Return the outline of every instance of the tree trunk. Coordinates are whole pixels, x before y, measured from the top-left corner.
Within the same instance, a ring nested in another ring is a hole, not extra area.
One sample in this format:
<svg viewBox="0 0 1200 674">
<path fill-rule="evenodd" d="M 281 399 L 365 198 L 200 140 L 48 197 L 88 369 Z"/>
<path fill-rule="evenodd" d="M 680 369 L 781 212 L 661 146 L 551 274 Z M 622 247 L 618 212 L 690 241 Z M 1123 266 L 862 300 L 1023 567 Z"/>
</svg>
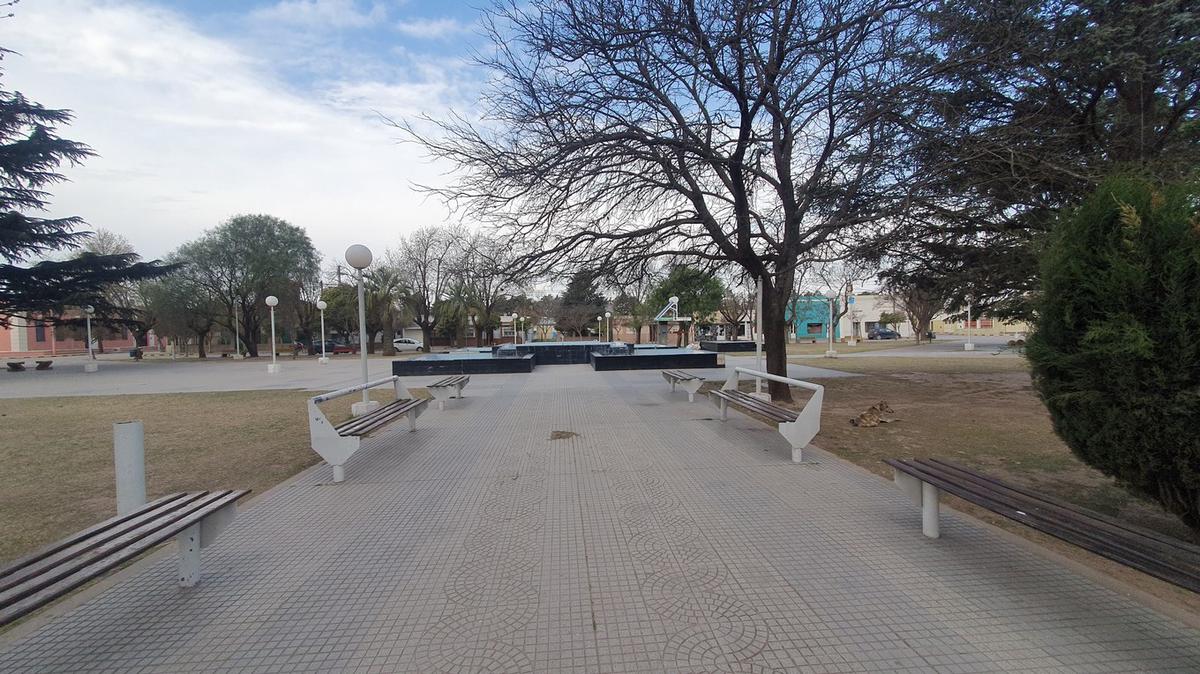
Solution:
<svg viewBox="0 0 1200 674">
<path fill-rule="evenodd" d="M 423 325 L 421 326 L 424 347 L 426 352 L 431 352 L 433 337 L 433 325 L 427 326 Z"/>
<path fill-rule="evenodd" d="M 197 331 L 198 358 L 202 360 L 206 359 L 207 355 L 206 347 L 205 343 L 208 331 L 202 333 Z"/>
<path fill-rule="evenodd" d="M 787 377 L 786 326 L 786 304 L 789 293 L 764 288 L 763 297 L 763 323 L 765 360 L 767 373 Z M 780 402 L 792 402 L 791 390 L 785 383 L 770 381 L 768 387 L 772 400 Z"/>
</svg>

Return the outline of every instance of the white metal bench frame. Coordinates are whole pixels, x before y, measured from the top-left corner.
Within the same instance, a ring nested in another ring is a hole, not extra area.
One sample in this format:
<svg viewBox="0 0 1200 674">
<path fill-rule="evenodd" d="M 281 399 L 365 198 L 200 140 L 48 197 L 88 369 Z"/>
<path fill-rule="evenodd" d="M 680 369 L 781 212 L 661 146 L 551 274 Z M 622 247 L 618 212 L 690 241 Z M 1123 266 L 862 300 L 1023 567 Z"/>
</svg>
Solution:
<svg viewBox="0 0 1200 674">
<path fill-rule="evenodd" d="M 703 379 L 694 375 L 688 375 L 688 378 L 679 377 L 674 373 L 682 371 L 674 371 L 664 370 L 662 373 L 663 378 L 671 384 L 671 392 L 675 393 L 677 385 L 682 388 L 687 392 L 689 402 L 694 402 L 694 397 L 704 383 Z"/>
<path fill-rule="evenodd" d="M 469 383 L 471 377 L 464 375 L 452 375 L 449 377 L 444 377 L 441 381 L 452 377 L 463 376 L 467 378 L 456 384 L 448 385 L 436 386 L 432 384 L 426 387 L 438 402 L 439 410 L 445 410 L 445 400 L 457 398 L 459 399 L 463 398 L 462 391 Z"/>
<path fill-rule="evenodd" d="M 777 422 L 777 430 L 792 446 L 792 461 L 797 463 L 802 462 L 802 451 L 819 432 L 824 389 L 821 385 L 741 367 L 728 368 L 727 379 L 721 390 L 738 390 L 739 375 L 743 374 L 752 378 L 774 381 L 812 391 L 812 396 L 801 411 L 794 422 Z M 720 408 L 722 421 L 726 419 L 729 402 L 722 398 L 712 396 L 711 400 Z"/>
<path fill-rule="evenodd" d="M 311 448 L 333 467 L 333 483 L 341 482 L 345 479 L 343 465 L 361 446 L 362 436 L 341 436 L 318 406 L 321 403 L 358 392 L 391 383 L 394 387 L 396 398 L 407 397 L 407 391 L 401 387 L 399 376 L 394 375 L 385 378 L 315 396 L 309 399 L 307 403 L 310 430 Z M 410 431 L 416 431 L 416 420 L 423 412 L 426 405 L 421 405 L 405 413 L 410 425 Z"/>
</svg>

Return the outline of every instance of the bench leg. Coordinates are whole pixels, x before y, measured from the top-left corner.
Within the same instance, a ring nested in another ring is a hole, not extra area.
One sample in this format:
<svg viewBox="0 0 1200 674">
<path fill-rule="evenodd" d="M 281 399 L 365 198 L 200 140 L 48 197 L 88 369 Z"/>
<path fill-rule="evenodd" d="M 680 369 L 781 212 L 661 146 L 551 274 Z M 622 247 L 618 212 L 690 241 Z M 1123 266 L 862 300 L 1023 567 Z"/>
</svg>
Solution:
<svg viewBox="0 0 1200 674">
<path fill-rule="evenodd" d="M 344 467 L 341 465 L 333 465 L 333 482 L 338 483 L 344 481 Z"/>
<path fill-rule="evenodd" d="M 677 383 L 675 380 L 671 380 L 671 391 L 673 394 L 676 390 L 676 387 Z"/>
<path fill-rule="evenodd" d="M 694 402 L 694 393 L 690 391 L 686 394 L 688 395 L 689 402 Z"/>
<path fill-rule="evenodd" d="M 728 404 L 726 400 L 722 399 L 720 401 L 720 413 L 721 421 L 727 421 L 727 412 Z"/>
<path fill-rule="evenodd" d="M 183 587 L 191 587 L 196 585 L 200 578 L 201 546 L 201 523 L 195 523 L 177 535 L 178 555 L 178 573 L 179 585 Z"/>
<path fill-rule="evenodd" d="M 409 412 L 406 416 L 408 420 L 410 428 L 410 432 L 416 431 L 416 415 L 411 412 Z"/>
<path fill-rule="evenodd" d="M 445 400 L 443 399 L 439 399 L 438 402 L 438 406 L 440 411 L 444 411 L 445 407 Z M 410 416 L 410 418 L 410 423 L 412 420 Z M 414 428 L 415 430 L 415 425 Z"/>
<path fill-rule="evenodd" d="M 939 523 L 939 489 L 931 483 L 922 483 L 922 532 L 927 538 L 940 538 Z"/>
<path fill-rule="evenodd" d="M 456 392 L 454 397 L 458 399 L 462 399 L 463 397 L 462 391 L 463 391 L 464 386 L 457 386 L 456 388 Z"/>
</svg>

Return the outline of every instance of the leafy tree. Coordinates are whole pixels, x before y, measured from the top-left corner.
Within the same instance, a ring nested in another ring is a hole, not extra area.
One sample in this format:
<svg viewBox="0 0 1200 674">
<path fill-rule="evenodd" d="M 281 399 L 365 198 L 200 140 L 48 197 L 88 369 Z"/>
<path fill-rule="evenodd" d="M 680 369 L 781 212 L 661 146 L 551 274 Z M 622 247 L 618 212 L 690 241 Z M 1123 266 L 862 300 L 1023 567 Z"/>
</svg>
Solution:
<svg viewBox="0 0 1200 674">
<path fill-rule="evenodd" d="M 558 309 L 557 324 L 563 331 L 582 337 L 590 330 L 595 321 L 595 317 L 604 313 L 607 301 L 598 291 L 595 273 L 581 269 L 573 275 L 561 297 Z"/>
<path fill-rule="evenodd" d="M 159 277 L 170 270 L 157 262 L 139 262 L 133 253 L 85 253 L 63 260 L 45 260 L 29 266 L 25 262 L 62 250 L 78 248 L 90 234 L 79 229 L 84 223 L 80 217 L 45 218 L 30 213 L 47 210 L 50 186 L 66 179 L 57 169 L 64 162 L 75 166 L 94 154 L 85 144 L 58 137 L 56 127 L 71 122 L 71 112 L 46 108 L 25 98 L 21 93 L 0 90 L 0 154 L 3 158 L 0 174 L 0 325 L 15 315 L 37 314 L 43 322 L 61 321 L 64 308 L 92 304 L 99 315 L 126 316 L 128 309 L 111 304 L 104 291 L 114 285 Z M 0 48 L 0 57 L 9 52 Z"/>
<path fill-rule="evenodd" d="M 304 230 L 270 215 L 236 215 L 196 240 L 181 247 L 178 252 L 179 259 L 195 269 L 197 286 L 227 309 L 219 322 L 233 332 L 235 316 L 240 322 L 240 331 L 249 355 L 256 358 L 267 309 L 263 300 L 273 294 L 280 300 L 276 317 L 290 315 L 301 300 L 301 289 L 304 284 L 313 282 L 319 277 L 319 256 Z"/>
<path fill-rule="evenodd" d="M 911 197 L 914 206 L 904 226 L 877 241 L 879 253 L 907 272 L 921 268 L 945 278 L 944 286 L 956 288 L 950 304 L 960 309 L 971 296 L 978 311 L 1001 317 L 1029 318 L 1038 286 L 1037 252 L 1061 209 L 1072 207 L 1094 191 L 1104 177 L 1118 170 L 1138 170 L 1168 181 L 1190 176 L 1200 162 L 1200 51 L 1194 42 L 1200 33 L 1200 15 L 1193 4 L 1174 0 L 959 0 L 937 4 L 926 13 L 920 49 L 912 53 L 913 65 L 927 74 L 907 96 L 890 99 L 907 108 L 896 113 L 911 125 L 911 159 L 920 169 Z"/>
<path fill-rule="evenodd" d="M 933 274 L 910 273 L 902 275 L 892 275 L 887 277 L 887 289 L 895 301 L 896 305 L 907 317 L 915 332 L 917 344 L 921 342 L 930 331 L 933 318 L 946 309 L 947 299 L 950 293 L 943 285 L 945 280 Z"/>
<path fill-rule="evenodd" d="M 326 325 L 330 335 L 337 333 L 349 341 L 355 342 L 357 338 L 352 336 L 357 335 L 358 316 L 357 311 L 357 286 L 344 284 L 326 286 L 321 292 L 321 298 L 328 304 L 325 313 Z"/>
<path fill-rule="evenodd" d="M 1200 529 L 1200 386 L 1200 216 L 1197 186 L 1158 188 L 1141 179 L 1114 178 L 1107 181 L 1069 217 L 1065 217 L 1056 228 L 1041 261 L 1041 291 L 1035 328 L 1026 345 L 1035 387 L 1048 408 L 1056 431 L 1080 459 L 1114 478 L 1133 491 L 1156 500 L 1194 529 Z"/>
<path fill-rule="evenodd" d="M 725 288 L 719 279 L 710 274 L 695 268 L 681 265 L 674 267 L 668 275 L 650 294 L 648 302 L 651 306 L 660 309 L 668 303 L 671 296 L 679 297 L 679 310 L 681 315 L 691 316 L 694 323 L 706 321 L 718 311 L 725 296 Z M 685 340 L 686 329 L 681 332 L 680 340 Z"/>
<path fill-rule="evenodd" d="M 207 342 L 224 311 L 224 305 L 206 292 L 196 281 L 195 270 L 185 264 L 175 273 L 161 280 L 144 284 L 141 293 L 144 299 L 146 310 L 156 317 L 156 331 L 176 338 L 177 346 L 180 337 L 196 339 L 199 359 L 207 358 Z"/>
<path fill-rule="evenodd" d="M 898 326 L 905 320 L 905 316 L 902 312 L 897 311 L 893 312 L 881 312 L 879 318 L 879 324 L 894 330 L 898 330 Z"/>
</svg>

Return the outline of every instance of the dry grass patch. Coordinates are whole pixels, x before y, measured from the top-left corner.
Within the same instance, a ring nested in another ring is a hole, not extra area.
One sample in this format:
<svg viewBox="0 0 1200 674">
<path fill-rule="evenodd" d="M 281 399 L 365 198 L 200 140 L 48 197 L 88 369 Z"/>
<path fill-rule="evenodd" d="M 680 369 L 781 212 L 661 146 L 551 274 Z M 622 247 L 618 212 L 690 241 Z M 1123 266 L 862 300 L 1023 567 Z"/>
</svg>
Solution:
<svg viewBox="0 0 1200 674">
<path fill-rule="evenodd" d="M 834 348 L 840 354 L 858 353 L 903 348 L 910 348 L 918 346 L 915 340 L 892 340 L 858 341 L 854 347 L 845 343 L 835 342 Z M 786 351 L 788 355 L 823 355 L 828 349 L 828 343 L 824 341 L 819 341 L 815 343 L 807 342 L 788 343 Z"/>
<path fill-rule="evenodd" d="M 313 393 L 299 390 L 16 399 L 0 401 L 0 465 L 5 465 L 4 487 L 0 492 L 0 563 L 116 514 L 112 438 L 113 422 L 141 419 L 145 428 L 147 495 L 150 499 L 170 492 L 214 488 L 249 488 L 259 493 L 320 460 L 309 446 L 305 401 Z M 322 405 L 333 424 L 350 418 L 350 405 L 361 397 L 353 394 Z M 390 388 L 373 389 L 371 398 L 385 402 L 395 399 Z"/>
<path fill-rule="evenodd" d="M 800 359 L 789 359 L 790 363 L 861 374 L 978 374 L 1001 373 L 1028 373 L 1028 362 L 1023 358 L 1008 356 L 982 357 L 916 357 L 872 356 L 860 358 Z"/>
</svg>

